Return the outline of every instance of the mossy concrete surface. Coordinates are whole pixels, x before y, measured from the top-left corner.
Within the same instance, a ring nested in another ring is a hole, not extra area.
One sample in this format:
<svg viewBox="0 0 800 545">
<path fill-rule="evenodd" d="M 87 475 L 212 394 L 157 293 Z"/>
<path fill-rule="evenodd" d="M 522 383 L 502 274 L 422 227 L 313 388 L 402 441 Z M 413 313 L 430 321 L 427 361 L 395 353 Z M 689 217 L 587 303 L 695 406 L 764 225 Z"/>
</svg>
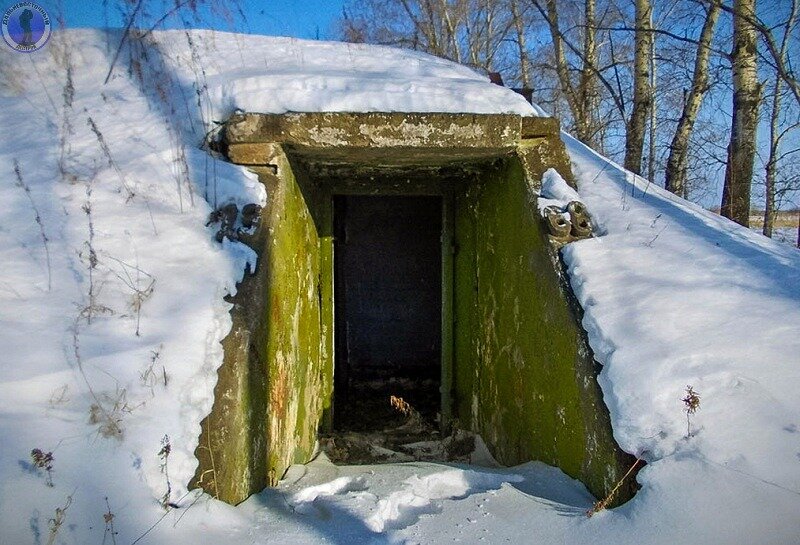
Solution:
<svg viewBox="0 0 800 545">
<path fill-rule="evenodd" d="M 594 361 L 567 295 L 568 284 L 560 280 L 557 257 L 553 254 L 537 211 L 535 194 L 519 159 L 505 160 L 479 177 L 465 193 L 456 195 L 455 318 L 455 385 L 456 413 L 461 425 L 482 435 L 493 454 L 503 464 L 511 465 L 534 459 L 553 465 L 584 482 L 595 495 L 604 497 L 626 470 L 630 459 L 617 448 L 595 376 Z M 624 490 L 619 498 L 626 500 L 630 493 Z"/>
<path fill-rule="evenodd" d="M 443 278 L 443 330 L 452 325 L 452 344 L 443 348 L 443 408 L 459 425 L 481 434 L 496 457 L 506 465 L 540 459 L 583 481 L 596 496 L 604 496 L 633 461 L 614 443 L 609 416 L 595 378 L 598 371 L 580 324 L 581 309 L 571 292 L 557 253 L 549 244 L 536 205 L 536 193 L 545 169 L 555 167 L 567 181 L 573 179 L 556 120 L 503 115 L 374 113 L 370 114 L 233 115 L 225 130 L 229 157 L 252 168 L 267 186 L 268 203 L 255 236 L 245 241 L 260 254 L 256 272 L 246 277 L 232 301 L 233 329 L 223 343 L 225 351 L 211 415 L 202 423 L 198 472 L 193 484 L 232 504 L 276 482 L 290 464 L 307 462 L 313 454 L 318 429 L 330 428 L 334 364 L 332 196 L 336 194 L 433 194 L 445 197 L 448 220 L 442 247 L 454 249 L 443 260 L 453 259 L 452 278 Z M 617 494 L 617 501 L 628 500 L 633 488 L 627 487 Z"/>
<path fill-rule="evenodd" d="M 245 241 L 259 254 L 258 264 L 254 274 L 246 276 L 232 299 L 233 328 L 223 342 L 224 358 L 215 390 L 215 403 L 211 413 L 204 421 L 197 455 L 201 465 L 192 484 L 229 503 L 237 504 L 253 493 L 277 482 L 289 464 L 308 461 L 315 447 L 317 427 L 323 411 L 323 384 L 320 288 L 319 283 L 321 253 L 319 236 L 304 196 L 285 156 L 277 154 L 278 176 L 270 169 L 256 169 L 268 192 L 268 202 L 255 235 Z"/>
</svg>

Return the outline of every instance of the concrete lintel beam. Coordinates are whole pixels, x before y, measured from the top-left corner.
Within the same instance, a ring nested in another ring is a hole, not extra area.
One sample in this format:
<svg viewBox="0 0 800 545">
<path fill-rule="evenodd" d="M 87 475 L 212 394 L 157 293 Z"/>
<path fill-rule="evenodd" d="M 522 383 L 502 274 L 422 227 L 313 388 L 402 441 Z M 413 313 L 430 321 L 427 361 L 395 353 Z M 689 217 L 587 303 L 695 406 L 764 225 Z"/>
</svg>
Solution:
<svg viewBox="0 0 800 545">
<path fill-rule="evenodd" d="M 427 148 L 476 148 L 513 149 L 522 137 L 522 126 L 526 119 L 514 114 L 460 114 L 438 113 L 338 113 L 236 114 L 230 118 L 226 126 L 225 137 L 228 145 L 274 142 L 298 147 L 319 148 L 337 148 L 341 147 L 362 148 L 416 147 Z"/>
</svg>

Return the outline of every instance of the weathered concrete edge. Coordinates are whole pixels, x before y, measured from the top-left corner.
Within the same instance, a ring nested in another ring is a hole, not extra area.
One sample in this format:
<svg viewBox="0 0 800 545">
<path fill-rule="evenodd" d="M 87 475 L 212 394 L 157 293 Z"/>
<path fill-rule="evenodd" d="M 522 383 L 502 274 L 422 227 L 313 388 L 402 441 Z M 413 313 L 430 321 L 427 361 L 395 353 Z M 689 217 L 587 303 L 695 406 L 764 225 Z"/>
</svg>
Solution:
<svg viewBox="0 0 800 545">
<path fill-rule="evenodd" d="M 371 165 L 377 160 L 396 167 L 409 166 L 395 160 L 398 155 L 416 158 L 421 164 L 446 162 L 448 158 L 457 161 L 478 157 L 497 156 L 515 152 L 525 160 L 531 151 L 538 156 L 550 156 L 570 185 L 575 185 L 569 161 L 560 138 L 560 125 L 558 119 L 547 117 L 525 117 L 514 114 L 466 114 L 383 112 L 361 113 L 338 113 L 325 112 L 274 114 L 246 113 L 234 115 L 226 122 L 224 136 L 226 152 L 233 163 L 250 166 L 273 165 L 281 150 L 289 148 L 300 155 L 312 157 L 333 153 L 329 160 L 352 162 L 368 151 Z"/>
<path fill-rule="evenodd" d="M 275 114 L 246 113 L 233 115 L 226 124 L 225 139 L 228 145 L 274 142 L 296 146 L 322 148 L 347 146 L 360 147 L 393 147 L 398 146 L 448 148 L 457 147 L 514 148 L 521 139 L 558 133 L 558 121 L 552 118 L 524 117 L 513 114 L 423 113 L 389 112 L 351 113 L 324 112 Z"/>
</svg>

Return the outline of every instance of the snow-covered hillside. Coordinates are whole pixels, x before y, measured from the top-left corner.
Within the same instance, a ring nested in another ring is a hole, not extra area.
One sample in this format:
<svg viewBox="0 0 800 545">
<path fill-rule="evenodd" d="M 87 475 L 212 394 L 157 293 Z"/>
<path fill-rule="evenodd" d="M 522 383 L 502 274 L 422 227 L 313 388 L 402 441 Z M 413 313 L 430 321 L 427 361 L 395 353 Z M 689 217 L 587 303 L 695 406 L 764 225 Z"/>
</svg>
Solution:
<svg viewBox="0 0 800 545">
<path fill-rule="evenodd" d="M 253 253 L 237 243 L 217 244 L 205 223 L 212 208 L 224 202 L 263 202 L 270 197 L 248 171 L 216 159 L 200 147 L 207 132 L 234 111 L 439 111 L 538 115 L 521 97 L 460 66 L 422 54 L 386 48 L 194 31 L 155 32 L 146 61 L 130 63 L 125 50 L 108 84 L 102 85 L 120 34 L 72 30 L 54 36 L 46 49 L 29 56 L 0 50 L 0 177 L 0 368 L 0 540 L 2 544 L 46 543 L 57 520 L 57 543 L 133 543 L 169 544 L 446 542 L 615 543 L 800 543 L 800 253 L 717 217 L 629 175 L 565 135 L 583 198 L 602 235 L 564 248 L 573 286 L 586 312 L 584 324 L 603 370 L 600 379 L 620 446 L 650 463 L 638 476 L 643 489 L 625 506 L 587 518 L 584 512 L 594 502 L 582 486 L 555 469 L 535 463 L 508 469 L 464 468 L 425 464 L 338 468 L 322 460 L 290 470 L 285 483 L 234 508 L 185 489 L 193 473 L 200 421 L 210 410 L 223 339 L 230 325 L 225 295 L 233 291 Z M 689 384 L 702 395 L 688 438 L 681 397 Z M 51 488 L 45 472 L 31 465 L 30 451 L 53 452 Z M 181 507 L 165 513 L 160 503 L 165 498 Z"/>
</svg>

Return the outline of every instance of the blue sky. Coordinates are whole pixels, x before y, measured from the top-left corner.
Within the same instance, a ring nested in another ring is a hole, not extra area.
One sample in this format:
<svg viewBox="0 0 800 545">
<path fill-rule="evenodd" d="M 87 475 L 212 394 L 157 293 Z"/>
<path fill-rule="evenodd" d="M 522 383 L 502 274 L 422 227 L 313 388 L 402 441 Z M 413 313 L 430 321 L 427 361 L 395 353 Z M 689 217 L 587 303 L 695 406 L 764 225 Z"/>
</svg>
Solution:
<svg viewBox="0 0 800 545">
<path fill-rule="evenodd" d="M 265 0 L 240 0 L 240 5 L 246 18 L 246 22 L 237 21 L 237 30 L 257 34 L 289 36 L 300 38 L 334 38 L 333 23 L 341 13 L 344 0 L 280 0 L 276 2 Z M 67 27 L 120 27 L 124 24 L 120 15 L 114 6 L 114 0 L 108 0 L 109 7 L 104 9 L 101 0 L 62 0 L 61 3 Z M 202 26 L 224 30 L 232 30 L 229 24 L 221 18 L 204 10 Z M 55 0 L 37 1 L 55 18 L 58 4 Z M 149 2 L 154 6 L 153 11 L 159 15 L 165 13 L 173 2 Z M 15 0 L 2 0 L 3 11 L 14 4 Z M 180 24 L 174 19 L 165 27 L 173 27 Z"/>
</svg>

